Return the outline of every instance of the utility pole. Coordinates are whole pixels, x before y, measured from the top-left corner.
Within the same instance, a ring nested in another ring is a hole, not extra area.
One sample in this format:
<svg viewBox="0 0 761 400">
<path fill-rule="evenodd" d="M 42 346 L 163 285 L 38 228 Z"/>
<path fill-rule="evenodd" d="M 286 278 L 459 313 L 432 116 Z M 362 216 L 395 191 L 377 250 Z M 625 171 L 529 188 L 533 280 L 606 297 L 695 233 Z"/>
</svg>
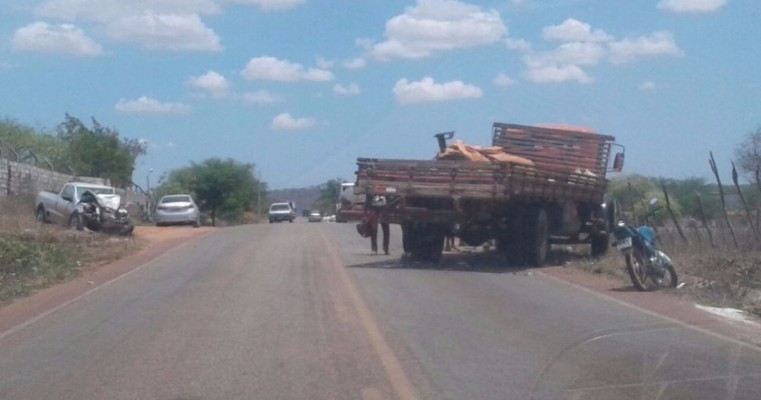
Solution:
<svg viewBox="0 0 761 400">
<path fill-rule="evenodd" d="M 257 215 L 260 219 L 261 217 L 261 180 L 259 171 L 257 169 Z"/>
</svg>

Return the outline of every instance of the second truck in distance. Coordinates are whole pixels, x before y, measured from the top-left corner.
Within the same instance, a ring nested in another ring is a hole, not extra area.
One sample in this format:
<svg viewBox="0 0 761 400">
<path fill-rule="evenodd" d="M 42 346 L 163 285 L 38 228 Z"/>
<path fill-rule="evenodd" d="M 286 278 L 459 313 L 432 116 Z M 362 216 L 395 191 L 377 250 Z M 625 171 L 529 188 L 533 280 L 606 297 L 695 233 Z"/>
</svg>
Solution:
<svg viewBox="0 0 761 400">
<path fill-rule="evenodd" d="M 412 160 L 361 158 L 357 160 L 355 192 L 369 206 L 375 196 L 384 196 L 387 204 L 383 211 L 390 222 L 402 225 L 404 251 L 410 258 L 435 262 L 441 257 L 445 236 L 457 236 L 469 246 L 478 246 L 492 240 L 512 264 L 544 265 L 550 243 L 590 243 L 593 256 L 603 254 L 609 246 L 609 235 L 613 227 L 613 204 L 606 194 L 610 152 L 616 138 L 577 128 L 529 126 L 494 122 L 492 129 L 492 147 L 486 148 L 465 145 L 458 141 L 447 147 L 444 139 L 453 137 L 451 133 L 438 135 L 440 151 L 434 160 Z M 623 153 L 617 153 L 611 169 L 620 171 L 623 164 Z"/>
</svg>

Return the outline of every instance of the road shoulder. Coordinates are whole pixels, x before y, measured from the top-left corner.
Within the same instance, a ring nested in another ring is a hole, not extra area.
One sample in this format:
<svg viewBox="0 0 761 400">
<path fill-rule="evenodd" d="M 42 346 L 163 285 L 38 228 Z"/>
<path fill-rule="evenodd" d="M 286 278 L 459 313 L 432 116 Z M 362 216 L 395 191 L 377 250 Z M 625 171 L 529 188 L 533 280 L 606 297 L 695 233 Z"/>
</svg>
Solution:
<svg viewBox="0 0 761 400">
<path fill-rule="evenodd" d="M 160 228 L 149 226 L 137 226 L 132 240 L 143 241 L 141 249 L 137 252 L 105 265 L 94 267 L 84 267 L 77 278 L 38 291 L 29 296 L 17 299 L 11 303 L 0 308 L 0 338 L 9 330 L 73 300 L 102 285 L 124 275 L 181 244 L 212 232 L 214 228 L 207 227 L 197 228 L 174 227 Z"/>
</svg>

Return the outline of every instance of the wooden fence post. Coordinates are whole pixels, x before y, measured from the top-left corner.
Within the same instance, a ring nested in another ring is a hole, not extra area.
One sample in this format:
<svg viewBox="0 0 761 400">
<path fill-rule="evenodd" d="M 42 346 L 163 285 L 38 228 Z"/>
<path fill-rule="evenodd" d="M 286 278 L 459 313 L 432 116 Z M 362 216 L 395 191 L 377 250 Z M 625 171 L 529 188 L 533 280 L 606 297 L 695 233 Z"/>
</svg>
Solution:
<svg viewBox="0 0 761 400">
<path fill-rule="evenodd" d="M 733 241 L 735 248 L 739 248 L 737 237 L 728 215 L 724 193 L 720 178 L 714 157 L 711 150 L 710 155 L 709 163 L 712 170 L 714 174 L 718 184 L 719 191 L 722 208 L 726 223 L 730 231 Z"/>
<path fill-rule="evenodd" d="M 746 212 L 746 216 L 748 220 L 748 223 L 752 233 L 756 240 L 760 239 L 759 238 L 759 233 L 756 226 L 754 224 L 751 211 L 739 185 L 738 178 L 738 174 L 734 162 L 732 162 L 732 174 L 733 182 Z"/>
<path fill-rule="evenodd" d="M 715 248 L 717 246 L 707 219 L 703 204 L 701 195 L 697 191 L 696 194 L 699 208 L 701 213 L 701 219 L 704 226 L 707 232 L 711 246 Z"/>
<path fill-rule="evenodd" d="M 671 217 L 672 221 L 676 227 L 679 234 L 683 241 L 688 244 L 688 240 L 684 233 L 672 208 L 671 209 L 670 199 L 665 185 L 662 181 L 661 185 L 665 198 L 666 204 L 666 208 L 669 213 Z"/>
</svg>

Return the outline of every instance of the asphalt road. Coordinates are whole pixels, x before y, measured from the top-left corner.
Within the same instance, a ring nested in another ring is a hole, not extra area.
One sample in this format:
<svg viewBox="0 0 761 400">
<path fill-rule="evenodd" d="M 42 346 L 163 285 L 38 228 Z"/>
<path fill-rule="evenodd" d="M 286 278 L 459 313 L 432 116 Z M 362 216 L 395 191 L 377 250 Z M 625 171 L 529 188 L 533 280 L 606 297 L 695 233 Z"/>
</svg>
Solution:
<svg viewBox="0 0 761 400">
<path fill-rule="evenodd" d="M 505 268 L 488 256 L 447 254 L 438 266 L 402 262 L 399 230 L 392 226 L 392 256 L 370 255 L 368 241 L 355 234 L 352 224 L 294 223 L 226 228 L 184 244 L 32 322 L 0 333 L 0 399 L 153 399 L 172 400 L 251 399 L 761 399 L 761 350 L 648 313 L 546 276 L 541 271 Z"/>
</svg>

